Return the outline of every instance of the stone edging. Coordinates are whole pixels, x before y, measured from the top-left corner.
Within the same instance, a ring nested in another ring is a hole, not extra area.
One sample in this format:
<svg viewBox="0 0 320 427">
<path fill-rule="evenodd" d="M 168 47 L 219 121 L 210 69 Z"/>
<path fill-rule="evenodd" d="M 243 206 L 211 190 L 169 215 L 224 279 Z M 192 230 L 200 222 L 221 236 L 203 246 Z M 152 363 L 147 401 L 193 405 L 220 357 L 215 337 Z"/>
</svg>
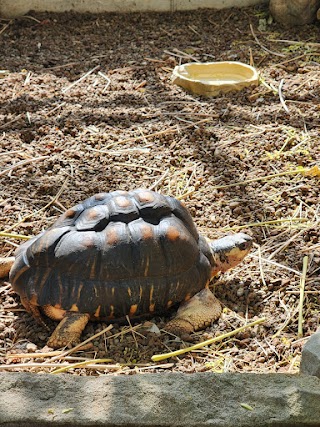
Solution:
<svg viewBox="0 0 320 427">
<path fill-rule="evenodd" d="M 232 373 L 218 374 L 207 372 L 192 374 L 142 374 L 130 376 L 116 376 L 82 377 L 64 374 L 58 375 L 23 373 L 4 373 L 0 375 L 0 426 L 12 427 L 25 426 L 80 426 L 111 427 L 170 426 L 215 427 L 304 426 L 320 426 L 320 379 L 312 376 L 281 374 L 242 374 Z"/>
</svg>

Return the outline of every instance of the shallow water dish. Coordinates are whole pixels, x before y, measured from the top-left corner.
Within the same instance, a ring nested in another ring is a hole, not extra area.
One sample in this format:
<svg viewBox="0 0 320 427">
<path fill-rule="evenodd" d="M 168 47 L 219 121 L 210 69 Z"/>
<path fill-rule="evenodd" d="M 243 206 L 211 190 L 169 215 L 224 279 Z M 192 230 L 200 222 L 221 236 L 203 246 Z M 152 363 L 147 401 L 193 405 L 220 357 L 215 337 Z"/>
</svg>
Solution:
<svg viewBox="0 0 320 427">
<path fill-rule="evenodd" d="M 215 96 L 221 93 L 226 93 L 232 91 L 238 91 L 250 85 L 258 85 L 259 77 L 256 69 L 240 62 L 227 61 L 223 62 L 193 63 L 188 63 L 174 67 L 172 78 L 172 82 L 196 94 L 208 96 Z"/>
</svg>

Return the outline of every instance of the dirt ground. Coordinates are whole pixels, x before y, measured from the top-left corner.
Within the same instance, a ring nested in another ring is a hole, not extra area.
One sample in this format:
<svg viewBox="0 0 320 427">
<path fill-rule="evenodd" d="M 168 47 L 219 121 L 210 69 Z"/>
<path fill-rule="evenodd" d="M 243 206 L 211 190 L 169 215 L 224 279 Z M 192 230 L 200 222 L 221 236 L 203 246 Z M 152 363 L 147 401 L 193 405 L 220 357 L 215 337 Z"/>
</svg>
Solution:
<svg viewBox="0 0 320 427">
<path fill-rule="evenodd" d="M 22 241 L 4 233 L 32 236 L 49 226 L 66 209 L 95 193 L 117 189 L 150 188 L 181 198 L 190 210 L 200 232 L 213 239 L 241 229 L 254 237 L 255 248 L 242 265 L 213 282 L 212 288 L 224 307 L 222 317 L 208 329 L 194 334 L 195 343 L 225 333 L 265 316 L 265 322 L 216 344 L 157 363 L 151 363 L 151 355 L 183 348 L 190 345 L 161 331 L 166 317 L 156 318 L 135 327 L 114 325 L 111 330 L 94 339 L 92 349 L 62 358 L 46 357 L 48 332 L 26 313 L 6 280 L 0 283 L 0 369 L 53 370 L 57 366 L 90 358 L 111 358 L 110 367 L 68 369 L 78 374 L 157 372 L 172 370 L 185 372 L 212 371 L 298 372 L 302 345 L 319 326 L 320 247 L 319 232 L 319 173 L 320 153 L 319 24 L 286 30 L 268 20 L 268 10 L 259 7 L 246 9 L 204 10 L 185 13 L 80 15 L 76 14 L 30 14 L 17 20 L 1 20 L 0 69 L 9 71 L 0 82 L 0 186 L 1 256 L 10 256 Z M 172 68 L 179 63 L 221 60 L 253 62 L 262 76 L 260 85 L 240 92 L 207 98 L 192 95 L 171 83 Z M 308 266 L 305 283 L 302 334 L 298 334 L 300 286 L 304 256 Z M 106 327 L 104 323 L 89 323 L 82 337 L 89 338 Z M 25 357 L 11 355 L 35 352 L 41 355 Z M 50 330 L 54 330 L 55 322 L 48 320 Z M 91 70 L 90 76 L 77 81 Z"/>
</svg>

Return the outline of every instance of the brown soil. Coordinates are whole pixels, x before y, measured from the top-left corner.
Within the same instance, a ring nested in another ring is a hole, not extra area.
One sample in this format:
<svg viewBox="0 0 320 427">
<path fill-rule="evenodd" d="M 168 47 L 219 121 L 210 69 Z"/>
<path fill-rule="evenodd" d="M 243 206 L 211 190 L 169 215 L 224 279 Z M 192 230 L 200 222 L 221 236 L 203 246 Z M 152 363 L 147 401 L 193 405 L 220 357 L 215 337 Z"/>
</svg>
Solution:
<svg viewBox="0 0 320 427">
<path fill-rule="evenodd" d="M 158 191 L 181 197 L 191 212 L 200 231 L 212 239 L 242 228 L 254 237 L 256 244 L 251 256 L 239 267 L 214 282 L 213 289 L 225 308 L 221 319 L 205 331 L 195 334 L 195 342 L 230 331 L 260 317 L 267 317 L 264 323 L 217 344 L 168 360 L 161 368 L 154 368 L 150 356 L 189 345 L 163 333 L 148 332 L 149 322 L 129 333 L 108 338 L 125 327 L 117 325 L 109 332 L 94 340 L 92 349 L 78 357 L 108 357 L 129 367 L 112 366 L 104 372 L 130 373 L 168 370 L 190 372 L 209 370 L 221 371 L 294 372 L 298 370 L 302 344 L 319 327 L 319 272 L 320 256 L 319 233 L 319 177 L 295 171 L 299 166 L 306 171 L 320 163 L 319 132 L 319 25 L 285 29 L 271 22 L 264 31 L 259 27 L 269 15 L 264 8 L 219 11 L 209 10 L 170 14 L 93 15 L 61 14 L 38 14 L 2 23 L 0 51 L 2 68 L 10 72 L 1 81 L 0 127 L 1 131 L 0 207 L 1 230 L 31 237 L 48 226 L 67 208 L 97 192 L 155 186 Z M 223 60 L 238 60 L 249 64 L 251 55 L 261 74 L 261 84 L 257 87 L 208 99 L 190 94 L 170 82 L 171 70 L 179 62 Z M 0 349 L 3 365 L 26 363 L 25 369 L 53 369 L 31 367 L 45 359 L 8 358 L 9 354 L 42 351 L 50 334 L 26 313 L 6 281 L 0 288 Z M 298 318 L 299 290 L 303 256 L 307 255 L 308 261 L 303 310 L 303 337 L 298 337 Z M 1 236 L 0 256 L 11 255 L 21 240 Z M 107 325 L 89 323 L 82 339 L 89 338 Z M 66 90 L 74 82 L 96 66 L 100 66 L 81 82 Z M 281 82 L 287 110 L 280 100 L 277 90 Z M 164 325 L 165 318 L 150 319 L 160 328 Z M 95 370 L 75 369 L 77 373 L 96 373 Z M 48 321 L 51 331 L 56 324 Z M 267 177 L 292 171 L 285 175 Z"/>
</svg>

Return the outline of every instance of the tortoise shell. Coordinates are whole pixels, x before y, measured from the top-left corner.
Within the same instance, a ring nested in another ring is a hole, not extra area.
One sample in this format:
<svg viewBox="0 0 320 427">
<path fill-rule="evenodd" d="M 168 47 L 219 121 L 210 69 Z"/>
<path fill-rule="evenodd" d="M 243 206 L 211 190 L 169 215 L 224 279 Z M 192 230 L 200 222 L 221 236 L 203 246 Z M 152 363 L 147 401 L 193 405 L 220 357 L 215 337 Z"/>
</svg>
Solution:
<svg viewBox="0 0 320 427">
<path fill-rule="evenodd" d="M 187 210 L 177 199 L 147 190 L 140 189 L 132 191 L 119 191 L 97 194 L 65 212 L 50 228 L 19 247 L 16 254 L 16 260 L 9 274 L 13 289 L 20 295 L 22 302 L 42 307 L 52 306 L 58 309 L 76 311 L 90 314 L 91 318 L 120 319 L 127 315 L 136 316 L 152 313 L 162 313 L 170 307 L 187 299 L 205 287 L 211 277 L 212 254 L 205 238 L 199 235 L 191 216 Z"/>
</svg>

